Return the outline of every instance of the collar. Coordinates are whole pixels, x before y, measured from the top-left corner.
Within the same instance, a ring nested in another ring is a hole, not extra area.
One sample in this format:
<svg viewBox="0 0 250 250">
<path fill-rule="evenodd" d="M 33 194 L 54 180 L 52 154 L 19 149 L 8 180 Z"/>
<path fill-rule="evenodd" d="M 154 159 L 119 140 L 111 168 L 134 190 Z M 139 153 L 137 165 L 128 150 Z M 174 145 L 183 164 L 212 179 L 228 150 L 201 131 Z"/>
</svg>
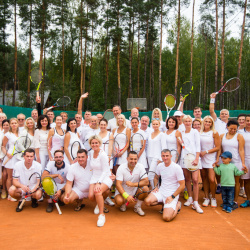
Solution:
<svg viewBox="0 0 250 250">
<path fill-rule="evenodd" d="M 56 165 L 56 164 L 55 162 L 55 167 L 58 169 L 56 170 L 60 170 L 65 168 L 65 162 L 63 160 L 63 163 L 62 167 L 58 168 Z"/>
</svg>

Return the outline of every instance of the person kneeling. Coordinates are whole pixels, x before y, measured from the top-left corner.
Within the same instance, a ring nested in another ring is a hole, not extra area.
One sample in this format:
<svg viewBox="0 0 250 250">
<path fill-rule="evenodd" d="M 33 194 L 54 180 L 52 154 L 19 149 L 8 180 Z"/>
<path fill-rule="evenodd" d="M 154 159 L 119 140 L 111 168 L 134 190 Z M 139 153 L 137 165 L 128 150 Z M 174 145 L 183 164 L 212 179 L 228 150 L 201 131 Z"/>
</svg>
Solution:
<svg viewBox="0 0 250 250">
<path fill-rule="evenodd" d="M 129 151 L 127 159 L 127 163 L 121 164 L 117 170 L 116 181 L 115 203 L 119 206 L 121 211 L 124 212 L 126 211 L 126 206 L 127 202 L 130 203 L 137 203 L 134 207 L 134 211 L 143 217 L 145 215 L 144 211 L 141 209 L 141 205 L 148 194 L 144 193 L 140 195 L 141 190 L 146 191 L 150 190 L 148 189 L 149 181 L 145 169 L 143 165 L 139 163 L 137 163 L 138 159 L 137 153 L 133 151 Z M 138 201 L 135 200 L 134 195 L 137 196 L 138 194 Z M 146 177 L 140 180 L 140 177 L 144 175 Z M 140 189 L 137 190 L 138 182 Z"/>
<path fill-rule="evenodd" d="M 42 168 L 41 164 L 35 161 L 34 162 L 35 152 L 33 149 L 26 149 L 24 152 L 24 157 L 23 155 L 24 160 L 18 162 L 14 165 L 13 178 L 13 184 L 10 188 L 9 190 L 9 194 L 14 198 L 18 200 L 19 200 L 16 210 L 16 212 L 21 212 L 23 208 L 24 207 L 20 208 L 21 203 L 24 196 L 29 193 L 36 190 L 40 183 L 40 178 L 35 177 L 35 179 L 29 180 L 30 176 L 35 173 L 41 174 Z M 37 191 L 27 196 L 31 196 L 32 203 L 32 207 L 34 208 L 38 207 L 38 204 L 37 200 L 39 200 L 42 196 L 42 191 L 43 190 L 39 189 Z"/>
<path fill-rule="evenodd" d="M 158 181 L 158 179 L 161 175 L 161 184 L 160 188 L 156 187 L 149 195 L 145 200 L 145 205 L 150 206 L 157 205 L 162 202 L 164 203 L 163 216 L 163 220 L 168 222 L 174 219 L 181 208 L 181 202 L 178 201 L 180 193 L 184 190 L 185 186 L 185 182 L 183 172 L 180 166 L 172 161 L 171 158 L 172 158 L 171 151 L 167 149 L 163 149 L 161 153 L 162 160 L 163 162 L 157 165 L 156 172 L 157 175 L 155 175 L 154 180 L 155 186 Z"/>
</svg>

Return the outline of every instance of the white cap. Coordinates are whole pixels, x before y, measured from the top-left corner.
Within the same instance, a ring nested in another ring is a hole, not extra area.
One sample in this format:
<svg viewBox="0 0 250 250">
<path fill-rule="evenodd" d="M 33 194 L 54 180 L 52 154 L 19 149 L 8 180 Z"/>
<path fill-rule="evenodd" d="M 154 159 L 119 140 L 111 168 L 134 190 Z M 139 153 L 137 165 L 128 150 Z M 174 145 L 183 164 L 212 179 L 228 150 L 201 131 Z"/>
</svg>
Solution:
<svg viewBox="0 0 250 250">
<path fill-rule="evenodd" d="M 184 114 L 180 111 L 175 111 L 174 115 L 172 116 L 183 116 Z"/>
</svg>

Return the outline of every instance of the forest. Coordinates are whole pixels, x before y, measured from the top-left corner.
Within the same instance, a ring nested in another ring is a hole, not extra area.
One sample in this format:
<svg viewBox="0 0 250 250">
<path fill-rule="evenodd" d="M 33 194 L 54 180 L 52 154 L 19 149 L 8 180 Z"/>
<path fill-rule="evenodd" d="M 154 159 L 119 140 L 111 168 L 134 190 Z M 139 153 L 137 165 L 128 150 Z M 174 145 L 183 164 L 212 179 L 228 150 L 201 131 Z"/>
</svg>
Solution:
<svg viewBox="0 0 250 250">
<path fill-rule="evenodd" d="M 240 109 L 245 110 L 250 109 L 250 79 L 249 68 L 250 62 L 249 5 L 248 0 L 65 0 L 0 0 L 0 92 L 4 98 L 8 90 L 13 92 L 12 106 L 32 107 L 35 101 L 31 94 L 37 89 L 30 79 L 30 72 L 35 66 L 44 72 L 40 90 L 43 105 L 44 91 L 50 91 L 50 96 L 45 106 L 52 104 L 60 97 L 69 96 L 72 101 L 66 110 L 76 110 L 79 99 L 82 93 L 89 92 L 89 97 L 84 103 L 84 110 L 101 111 L 111 108 L 115 104 L 119 104 L 125 112 L 127 98 L 147 98 L 147 104 L 148 110 L 158 107 L 165 110 L 163 99 L 168 94 L 175 95 L 178 102 L 180 85 L 186 81 L 193 81 L 194 90 L 185 103 L 185 109 L 190 110 L 196 105 L 208 110 L 210 93 L 218 90 L 228 80 L 233 77 L 239 77 L 241 81 L 241 87 L 236 92 L 220 94 L 217 99 L 216 108 Z M 230 26 L 237 15 L 242 15 L 237 36 L 230 35 Z M 193 18 L 190 20 L 181 13 L 190 6 Z M 16 90 L 21 91 L 21 101 L 16 99 Z M 3 100 L 2 105 L 9 105 Z M 199 8 L 194 7 L 199 4 Z"/>
</svg>

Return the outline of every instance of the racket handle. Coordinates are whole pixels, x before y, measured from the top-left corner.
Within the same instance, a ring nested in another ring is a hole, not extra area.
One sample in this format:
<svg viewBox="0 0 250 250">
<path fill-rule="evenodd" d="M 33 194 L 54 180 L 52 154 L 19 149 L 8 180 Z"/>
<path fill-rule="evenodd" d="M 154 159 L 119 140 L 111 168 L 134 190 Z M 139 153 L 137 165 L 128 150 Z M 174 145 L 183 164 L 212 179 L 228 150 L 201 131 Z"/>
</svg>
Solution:
<svg viewBox="0 0 250 250">
<path fill-rule="evenodd" d="M 127 202 L 126 205 L 127 207 L 129 204 L 129 202 Z"/>
<path fill-rule="evenodd" d="M 178 107 L 177 110 L 180 110 L 182 103 L 183 102 L 180 102 Z"/>
<path fill-rule="evenodd" d="M 36 93 L 38 94 L 36 94 L 38 98 L 39 96 L 39 91 L 38 89 Z"/>
<path fill-rule="evenodd" d="M 24 198 L 21 203 L 19 207 L 19 209 L 23 209 L 22 208 L 26 200 L 26 198 Z"/>
<path fill-rule="evenodd" d="M 46 111 L 50 110 L 54 108 L 54 106 L 52 106 L 46 109 L 48 110 Z"/>
<path fill-rule="evenodd" d="M 216 92 L 215 94 L 217 95 L 217 94 L 221 92 Z"/>
<path fill-rule="evenodd" d="M 62 214 L 61 210 L 57 202 L 55 200 L 55 205 L 58 211 L 59 215 L 63 215 Z"/>
<path fill-rule="evenodd" d="M 114 161 L 113 166 L 115 166 L 117 161 L 117 156 Z"/>
<path fill-rule="evenodd" d="M 181 138 L 179 137 L 177 137 L 177 138 L 181 144 L 182 148 L 185 149 L 185 146 Z"/>
<path fill-rule="evenodd" d="M 11 159 L 9 158 L 2 164 L 4 165 Z"/>
</svg>

